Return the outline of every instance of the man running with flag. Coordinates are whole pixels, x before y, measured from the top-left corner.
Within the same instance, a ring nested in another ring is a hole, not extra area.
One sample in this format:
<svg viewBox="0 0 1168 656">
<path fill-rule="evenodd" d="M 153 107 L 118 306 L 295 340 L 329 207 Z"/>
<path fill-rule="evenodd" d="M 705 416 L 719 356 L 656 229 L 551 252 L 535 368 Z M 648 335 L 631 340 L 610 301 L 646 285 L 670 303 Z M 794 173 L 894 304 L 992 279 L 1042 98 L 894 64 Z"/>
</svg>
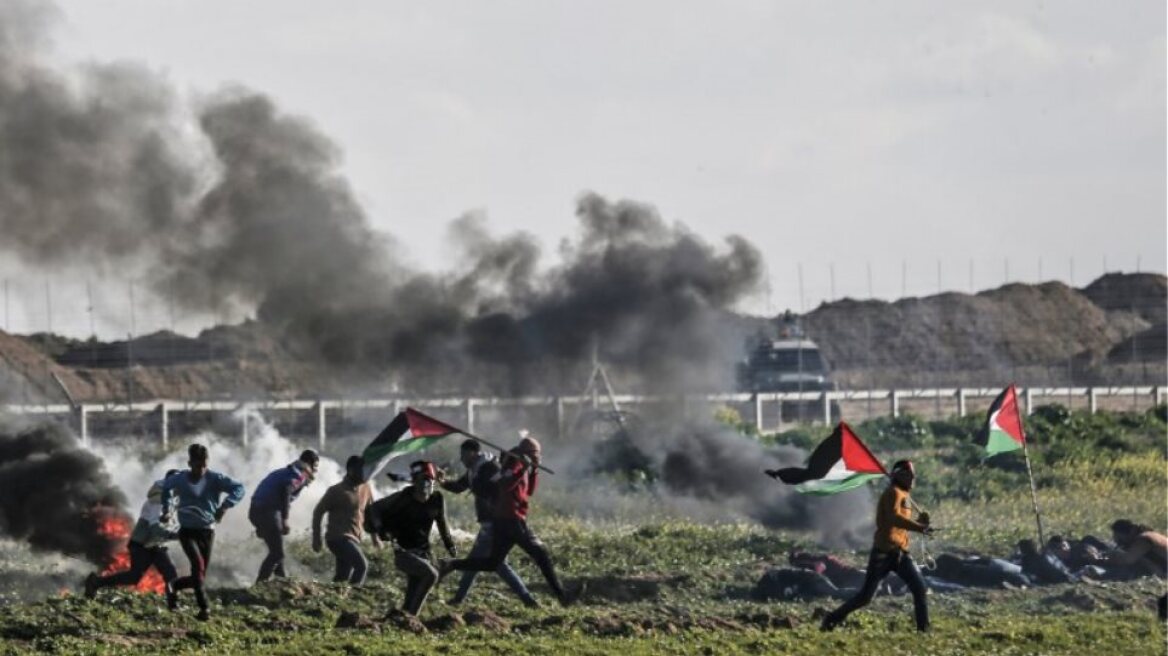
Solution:
<svg viewBox="0 0 1168 656">
<path fill-rule="evenodd" d="M 907 585 L 913 597 L 915 619 L 918 631 L 929 631 L 929 622 L 925 584 L 919 570 L 909 554 L 909 531 L 931 534 L 929 515 L 922 512 L 916 520 L 912 519 L 912 502 L 909 494 L 915 481 L 914 465 L 908 460 L 900 460 L 894 464 L 891 474 L 892 481 L 878 502 L 874 543 L 870 555 L 864 584 L 857 594 L 823 619 L 820 629 L 830 631 L 843 622 L 850 613 L 870 603 L 882 579 L 894 571 Z"/>
</svg>

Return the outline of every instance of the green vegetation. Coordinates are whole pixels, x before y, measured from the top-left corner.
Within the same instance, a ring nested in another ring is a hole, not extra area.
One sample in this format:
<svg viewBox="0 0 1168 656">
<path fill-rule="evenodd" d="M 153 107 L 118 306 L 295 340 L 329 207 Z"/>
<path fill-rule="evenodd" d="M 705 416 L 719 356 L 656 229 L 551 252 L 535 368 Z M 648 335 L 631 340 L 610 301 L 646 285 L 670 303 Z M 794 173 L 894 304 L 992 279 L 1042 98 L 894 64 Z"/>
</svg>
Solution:
<svg viewBox="0 0 1168 656">
<path fill-rule="evenodd" d="M 673 521 L 589 523 L 537 510 L 533 522 L 567 578 L 587 580 L 590 589 L 582 604 L 566 611 L 556 606 L 528 560 L 517 552 L 512 560 L 546 606 L 532 611 L 521 606 L 494 576 L 483 576 L 465 607 L 451 608 L 443 602 L 455 585 L 453 578 L 442 583 L 415 624 L 385 611 L 401 603 L 401 581 L 386 550 L 372 554 L 371 584 L 357 591 L 326 583 L 332 559 L 310 551 L 302 540 L 293 541 L 297 581 L 213 590 L 215 617 L 207 624 L 194 622 L 191 607 L 172 615 L 157 596 L 105 592 L 98 603 L 67 595 L 37 603 L 0 605 L 0 653 L 78 653 L 449 654 L 635 654 L 873 653 L 893 648 L 897 654 L 1164 654 L 1165 629 L 1155 618 L 1151 600 L 1164 591 L 1164 581 L 1054 586 L 1024 590 L 980 590 L 931 597 L 935 631 L 925 637 L 914 634 L 908 598 L 882 598 L 834 634 L 819 633 L 815 612 L 831 603 L 758 603 L 749 592 L 767 567 L 784 562 L 788 549 L 812 546 L 813 536 L 737 524 L 711 526 Z M 1123 515 L 1162 528 L 1167 515 L 1164 413 L 1083 415 L 1051 406 L 1036 412 L 1027 425 L 1048 533 L 1107 535 L 1107 524 Z M 972 548 L 1003 556 L 1035 530 L 1021 454 L 1006 454 L 984 463 L 968 441 L 978 418 L 933 422 L 905 417 L 861 423 L 857 430 L 884 459 L 909 455 L 921 463 L 920 500 L 946 530 L 927 545 L 930 552 Z M 744 438 L 786 443 L 822 439 L 822 430 Z M 859 565 L 865 556 L 863 549 L 842 554 Z M 857 503 L 869 503 L 863 492 L 854 492 Z"/>
</svg>

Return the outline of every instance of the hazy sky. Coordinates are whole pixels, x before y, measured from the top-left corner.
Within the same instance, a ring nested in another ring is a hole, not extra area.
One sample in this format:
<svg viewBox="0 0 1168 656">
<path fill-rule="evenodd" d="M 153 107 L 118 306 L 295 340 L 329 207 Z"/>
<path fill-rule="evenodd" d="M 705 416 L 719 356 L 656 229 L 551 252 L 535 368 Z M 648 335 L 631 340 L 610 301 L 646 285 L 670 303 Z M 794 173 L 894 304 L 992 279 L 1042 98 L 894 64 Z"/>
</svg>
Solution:
<svg viewBox="0 0 1168 656">
<path fill-rule="evenodd" d="M 59 0 L 63 15 L 56 37 L 60 61 L 129 59 L 143 62 L 192 95 L 235 81 L 271 94 L 285 110 L 309 117 L 345 150 L 345 169 L 376 225 L 409 244 L 418 263 L 442 259 L 444 223 L 468 210 L 485 210 L 496 231 L 532 231 L 550 250 L 574 229 L 573 200 L 583 190 L 646 201 L 711 240 L 739 232 L 764 250 L 774 284 L 771 308 L 800 307 L 797 266 L 802 262 L 807 310 L 831 294 L 830 265 L 834 263 L 837 295 L 868 296 L 868 263 L 877 297 L 900 296 L 905 261 L 908 294 L 934 293 L 941 286 L 961 290 L 982 288 L 1001 284 L 1008 259 L 1012 279 L 1036 280 L 1041 257 L 1044 278 L 1068 279 L 1072 257 L 1079 286 L 1109 269 L 1166 270 L 1165 1 L 1113 2 L 728 2 L 472 1 L 160 0 Z"/>
</svg>

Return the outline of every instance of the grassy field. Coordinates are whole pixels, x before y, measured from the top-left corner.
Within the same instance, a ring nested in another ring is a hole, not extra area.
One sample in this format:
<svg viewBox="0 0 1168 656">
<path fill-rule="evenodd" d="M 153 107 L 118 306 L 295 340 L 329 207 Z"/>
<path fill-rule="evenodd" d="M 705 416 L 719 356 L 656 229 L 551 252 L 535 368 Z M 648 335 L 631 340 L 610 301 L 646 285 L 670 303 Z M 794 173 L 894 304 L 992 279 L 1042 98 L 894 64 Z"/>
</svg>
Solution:
<svg viewBox="0 0 1168 656">
<path fill-rule="evenodd" d="M 401 603 L 401 581 L 385 551 L 372 554 L 371 583 L 360 590 L 305 579 L 328 580 L 331 558 L 312 553 L 302 541 L 292 545 L 300 580 L 213 590 L 214 618 L 210 623 L 195 622 L 190 604 L 177 614 L 167 612 L 160 598 L 126 592 L 106 593 L 95 603 L 70 594 L 35 603 L 0 605 L 0 653 L 41 653 L 488 654 L 853 654 L 1165 654 L 1165 628 L 1155 617 L 1152 600 L 1164 591 L 1164 581 L 1149 579 L 1126 583 L 1061 585 L 1023 590 L 982 590 L 930 595 L 935 630 L 921 637 L 913 629 L 908 597 L 882 597 L 834 633 L 819 633 L 817 614 L 834 602 L 780 603 L 753 601 L 749 592 L 768 566 L 783 563 L 790 547 L 814 547 L 812 536 L 739 524 L 703 525 L 682 521 L 645 524 L 589 523 L 537 513 L 532 524 L 550 547 L 565 578 L 589 583 L 583 603 L 566 611 L 554 604 L 531 564 L 517 553 L 512 559 L 545 606 L 527 610 L 492 576 L 482 576 L 467 605 L 455 608 L 443 603 L 455 586 L 453 577 L 442 584 L 417 620 L 386 612 Z M 1082 420 L 1071 415 L 1048 425 L 1032 424 L 1047 533 L 1107 535 L 1107 524 L 1122 515 L 1163 528 L 1168 511 L 1163 419 L 1152 415 Z M 1025 473 L 1009 462 L 983 464 L 947 433 L 952 425 L 911 424 L 860 427 L 884 452 L 912 453 L 927 474 L 918 495 L 947 530 L 927 545 L 930 552 L 971 549 L 1008 556 L 1017 539 L 1034 535 Z M 803 439 L 792 434 L 762 438 L 778 442 Z M 864 549 L 842 553 L 860 564 Z"/>
</svg>

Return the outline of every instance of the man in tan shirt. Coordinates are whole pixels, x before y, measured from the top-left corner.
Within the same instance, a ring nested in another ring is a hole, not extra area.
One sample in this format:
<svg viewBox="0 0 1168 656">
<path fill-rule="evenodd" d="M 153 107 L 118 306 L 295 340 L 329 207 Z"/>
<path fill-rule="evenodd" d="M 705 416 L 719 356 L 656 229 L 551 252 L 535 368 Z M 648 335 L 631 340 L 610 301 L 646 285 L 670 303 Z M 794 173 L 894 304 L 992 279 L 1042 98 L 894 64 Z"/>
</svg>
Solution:
<svg viewBox="0 0 1168 656">
<path fill-rule="evenodd" d="M 354 455 L 346 463 L 346 474 L 342 481 L 330 487 L 318 503 L 313 512 L 313 550 L 319 553 L 322 549 L 321 522 L 323 516 L 328 514 L 328 523 L 323 542 L 336 559 L 334 582 L 348 582 L 354 585 L 362 585 L 369 565 L 359 545 L 363 536 L 363 528 L 365 513 L 373 501 L 370 485 L 364 481 L 364 459 Z M 379 539 L 373 534 L 372 539 L 374 547 L 379 546 Z"/>
<path fill-rule="evenodd" d="M 891 474 L 892 481 L 878 502 L 874 540 L 863 586 L 857 594 L 824 618 L 821 627 L 825 632 L 834 629 L 852 612 L 868 604 L 873 597 L 881 581 L 889 574 L 895 572 L 907 585 L 913 597 L 916 624 L 919 631 L 928 631 L 929 623 L 925 583 L 909 552 L 909 530 L 926 534 L 930 531 L 928 514 L 923 512 L 917 520 L 912 519 L 912 508 L 909 494 L 915 480 L 915 472 L 911 461 L 901 460 L 894 464 Z"/>
</svg>

